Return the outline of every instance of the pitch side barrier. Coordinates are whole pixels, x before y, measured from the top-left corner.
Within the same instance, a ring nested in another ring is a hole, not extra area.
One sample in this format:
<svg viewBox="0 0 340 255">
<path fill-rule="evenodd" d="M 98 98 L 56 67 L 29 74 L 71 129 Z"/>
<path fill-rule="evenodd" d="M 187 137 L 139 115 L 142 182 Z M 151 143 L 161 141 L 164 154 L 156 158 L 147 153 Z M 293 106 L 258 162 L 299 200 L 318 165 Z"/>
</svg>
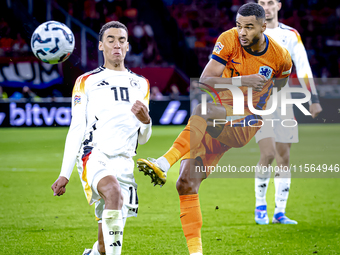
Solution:
<svg viewBox="0 0 340 255">
<path fill-rule="evenodd" d="M 69 126 L 71 121 L 71 98 L 62 100 L 64 102 L 44 102 L 0 101 L 0 127 L 46 127 L 65 126 Z M 189 99 L 184 101 L 150 101 L 150 114 L 154 125 L 182 125 L 186 124 L 190 116 L 190 103 Z"/>
<path fill-rule="evenodd" d="M 57 102 L 38 102 L 8 101 L 0 101 L 0 127 L 40 127 L 69 126 L 71 121 L 71 98 L 64 98 Z M 186 100 L 174 101 L 176 100 L 154 101 L 150 100 L 150 114 L 154 125 L 186 125 L 191 114 L 191 108 L 193 105 L 190 100 Z M 298 123 L 340 123 L 340 100 L 337 98 L 320 98 L 320 103 L 322 106 L 323 110 L 319 116 L 315 119 L 313 119 L 309 116 L 304 116 L 298 108 L 294 107 L 295 116 Z"/>
</svg>

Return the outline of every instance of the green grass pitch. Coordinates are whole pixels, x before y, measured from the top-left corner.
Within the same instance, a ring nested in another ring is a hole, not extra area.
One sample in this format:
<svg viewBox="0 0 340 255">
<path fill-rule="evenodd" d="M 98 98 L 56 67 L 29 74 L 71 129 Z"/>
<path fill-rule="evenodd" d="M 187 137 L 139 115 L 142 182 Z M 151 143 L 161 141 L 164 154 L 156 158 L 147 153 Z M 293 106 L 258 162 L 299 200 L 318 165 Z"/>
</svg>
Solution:
<svg viewBox="0 0 340 255">
<path fill-rule="evenodd" d="M 90 207 L 85 198 L 77 172 L 73 172 L 65 195 L 55 198 L 50 187 L 59 174 L 67 131 L 67 128 L 1 128 L 0 133 L 0 192 L 1 196 L 0 217 L 0 254 L 54 254 L 59 255 L 82 254 L 83 250 L 92 246 L 97 236 L 97 224 L 94 218 L 94 206 Z M 287 216 L 298 221 L 299 225 L 273 225 L 259 226 L 254 224 L 254 178 L 209 178 L 202 183 L 200 190 L 200 200 L 203 217 L 202 237 L 204 254 L 340 254 L 340 178 L 293 178 L 287 208 Z M 123 254 L 133 255 L 188 254 L 179 219 L 179 201 L 175 185 L 178 175 L 179 165 L 178 163 L 169 171 L 167 184 L 161 188 L 150 185 L 150 179 L 135 169 L 135 176 L 138 184 L 139 206 L 139 214 L 137 218 L 128 218 L 124 234 Z M 291 164 L 339 164 L 340 124 L 299 125 L 300 143 L 292 145 Z M 183 127 L 154 127 L 152 137 L 148 143 L 138 147 L 138 157 L 158 157 L 168 149 Z M 225 160 L 235 166 L 256 164 L 259 157 L 259 149 L 253 139 L 248 145 L 239 149 L 232 149 L 225 154 Z M 267 193 L 268 211 L 271 220 L 274 209 L 274 187 L 272 179 Z M 334 175 L 331 177 L 340 177 L 340 172 Z"/>
</svg>

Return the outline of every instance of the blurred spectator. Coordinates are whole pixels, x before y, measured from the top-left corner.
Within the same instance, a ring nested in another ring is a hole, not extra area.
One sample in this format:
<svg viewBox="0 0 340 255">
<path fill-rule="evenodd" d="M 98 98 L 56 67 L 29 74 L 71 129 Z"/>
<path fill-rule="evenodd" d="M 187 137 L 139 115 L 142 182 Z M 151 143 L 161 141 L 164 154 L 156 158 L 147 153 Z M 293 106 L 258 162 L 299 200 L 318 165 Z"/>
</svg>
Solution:
<svg viewBox="0 0 340 255">
<path fill-rule="evenodd" d="M 58 102 L 60 98 L 61 100 L 63 97 L 62 93 L 58 90 L 57 89 L 53 89 L 52 94 L 52 101 L 54 102 Z"/>
<path fill-rule="evenodd" d="M 151 86 L 150 100 L 159 101 L 157 100 L 162 100 L 163 98 L 163 94 L 160 92 L 158 87 L 157 86 L 153 86 L 152 88 Z"/>
<path fill-rule="evenodd" d="M 171 91 L 169 96 L 171 100 L 179 100 L 180 92 L 177 85 L 176 84 L 172 84 L 170 87 Z"/>
<path fill-rule="evenodd" d="M 23 98 L 23 94 L 21 92 L 17 91 L 15 91 L 9 98 L 13 100 L 18 100 Z"/>
<path fill-rule="evenodd" d="M 23 99 L 24 98 L 25 98 L 29 101 L 30 101 L 35 98 L 37 98 L 37 96 L 28 86 L 24 86 L 22 90 Z"/>
<path fill-rule="evenodd" d="M 154 62 L 156 58 L 159 53 L 158 51 L 157 44 L 154 38 L 154 34 L 152 29 L 150 25 L 149 24 L 145 24 L 147 25 L 144 25 L 145 37 L 146 44 L 147 46 L 143 53 L 143 61 L 145 65 L 147 65 Z"/>
<path fill-rule="evenodd" d="M 201 96 L 203 93 L 199 88 L 199 84 L 197 80 L 193 80 L 191 83 L 190 88 L 190 93 L 189 91 L 191 106 L 191 113 L 201 101 Z"/>
<path fill-rule="evenodd" d="M 7 93 L 3 90 L 2 86 L 0 86 L 0 100 L 3 99 L 7 99 L 8 97 Z"/>
<path fill-rule="evenodd" d="M 323 67 L 321 71 L 321 80 L 323 84 L 327 84 L 329 82 L 328 78 L 330 77 L 330 73 L 328 69 L 329 68 Z"/>
<path fill-rule="evenodd" d="M 131 67 L 143 66 L 144 51 L 148 49 L 148 43 L 145 30 L 141 24 L 132 24 L 132 33 L 130 37 L 129 38 L 129 47 L 130 45 L 129 51 L 127 57 L 127 61 Z"/>
<path fill-rule="evenodd" d="M 99 31 L 100 29 L 100 22 L 99 18 L 100 18 L 99 14 L 96 10 L 96 4 L 95 0 L 85 0 L 84 3 L 84 7 L 83 14 L 84 24 L 86 25 L 95 31 Z"/>
<path fill-rule="evenodd" d="M 30 51 L 30 48 L 24 39 L 22 38 L 20 33 L 17 33 L 17 37 L 14 41 L 12 48 L 13 51 L 17 53 L 25 53 Z"/>
<path fill-rule="evenodd" d="M 0 20 L 0 34 L 2 38 L 4 35 L 8 35 L 10 32 L 10 28 L 7 21 L 6 21 L 4 17 L 1 17 Z"/>
<path fill-rule="evenodd" d="M 195 42 L 195 48 L 199 48 L 203 47 L 202 48 L 207 46 L 206 35 L 207 37 L 207 29 L 206 29 L 203 27 L 195 29 L 195 35 L 197 40 Z"/>
<path fill-rule="evenodd" d="M 5 29 L 5 33 L 0 35 L 1 36 L 0 41 L 0 56 L 7 55 L 12 51 L 12 47 L 14 43 L 14 40 L 11 38 L 10 31 L 8 28 L 6 31 Z"/>
</svg>

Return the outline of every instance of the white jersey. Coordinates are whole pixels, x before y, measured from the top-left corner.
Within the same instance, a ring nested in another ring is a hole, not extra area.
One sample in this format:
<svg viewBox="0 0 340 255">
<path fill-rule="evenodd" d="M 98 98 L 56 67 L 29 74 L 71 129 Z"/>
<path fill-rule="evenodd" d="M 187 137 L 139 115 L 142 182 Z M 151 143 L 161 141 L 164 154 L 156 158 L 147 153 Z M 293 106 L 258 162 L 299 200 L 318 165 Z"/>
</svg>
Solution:
<svg viewBox="0 0 340 255">
<path fill-rule="evenodd" d="M 295 66 L 298 78 L 302 87 L 308 89 L 311 93 L 313 97 L 313 95 L 317 96 L 317 91 L 313 79 L 312 71 L 309 63 L 306 51 L 304 47 L 300 36 L 297 30 L 282 23 L 279 23 L 279 26 L 275 28 L 266 28 L 264 33 L 271 37 L 283 47 L 287 49 L 291 56 L 293 62 Z"/>
<path fill-rule="evenodd" d="M 129 157 L 134 157 L 138 138 L 145 140 L 141 135 L 147 130 L 147 141 L 151 134 L 151 124 L 145 125 L 138 120 L 131 110 L 134 103 L 138 100 L 149 106 L 149 83 L 147 79 L 134 73 L 129 70 L 123 71 L 116 71 L 108 69 L 104 67 L 100 67 L 92 71 L 81 75 L 76 81 L 72 95 L 72 119 L 69 131 L 66 140 L 64 156 L 62 166 L 61 175 L 69 179 L 75 164 L 77 154 L 82 146 L 90 146 L 95 147 L 107 155 L 112 156 L 118 155 Z"/>
<path fill-rule="evenodd" d="M 267 28 L 264 33 L 272 38 L 283 47 L 287 49 L 291 56 L 293 63 L 294 63 L 299 81 L 303 88 L 308 89 L 311 93 L 311 99 L 309 103 L 318 102 L 317 91 L 314 82 L 306 51 L 304 47 L 299 33 L 294 29 L 286 25 L 279 23 L 278 27 L 274 28 Z M 297 125 L 290 127 L 283 127 L 281 121 L 286 120 L 291 120 L 292 122 L 287 123 L 293 123 L 295 118 L 292 104 L 288 104 L 286 108 L 286 115 L 281 115 L 281 97 L 278 95 L 278 105 L 276 111 L 270 115 L 263 116 L 263 120 L 270 119 L 275 119 L 280 121 L 275 121 L 272 125 L 270 121 L 266 121 L 260 130 L 255 135 L 256 142 L 268 137 L 274 137 L 276 142 L 285 143 L 298 143 L 298 127 Z M 268 100 L 267 109 L 271 108 L 272 102 L 272 97 Z M 286 92 L 286 98 L 291 98 L 291 94 Z M 288 87 L 288 81 L 286 85 L 279 93 Z"/>
</svg>

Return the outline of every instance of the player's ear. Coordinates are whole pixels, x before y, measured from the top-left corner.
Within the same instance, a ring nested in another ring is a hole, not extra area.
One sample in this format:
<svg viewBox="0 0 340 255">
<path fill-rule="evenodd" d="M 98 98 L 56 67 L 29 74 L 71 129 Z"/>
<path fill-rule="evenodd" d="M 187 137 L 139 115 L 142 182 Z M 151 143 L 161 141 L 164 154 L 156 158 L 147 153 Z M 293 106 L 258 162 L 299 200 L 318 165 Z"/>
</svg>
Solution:
<svg viewBox="0 0 340 255">
<path fill-rule="evenodd" d="M 125 50 L 129 51 L 129 42 L 127 42 L 127 49 Z"/>
<path fill-rule="evenodd" d="M 103 45 L 102 41 L 99 41 L 98 47 L 99 51 L 103 51 Z"/>
<path fill-rule="evenodd" d="M 276 3 L 278 4 L 278 11 L 281 9 L 282 5 L 282 3 L 280 2 Z"/>
<path fill-rule="evenodd" d="M 264 21 L 261 28 L 262 33 L 266 30 L 266 26 L 267 24 L 265 20 Z"/>
</svg>

